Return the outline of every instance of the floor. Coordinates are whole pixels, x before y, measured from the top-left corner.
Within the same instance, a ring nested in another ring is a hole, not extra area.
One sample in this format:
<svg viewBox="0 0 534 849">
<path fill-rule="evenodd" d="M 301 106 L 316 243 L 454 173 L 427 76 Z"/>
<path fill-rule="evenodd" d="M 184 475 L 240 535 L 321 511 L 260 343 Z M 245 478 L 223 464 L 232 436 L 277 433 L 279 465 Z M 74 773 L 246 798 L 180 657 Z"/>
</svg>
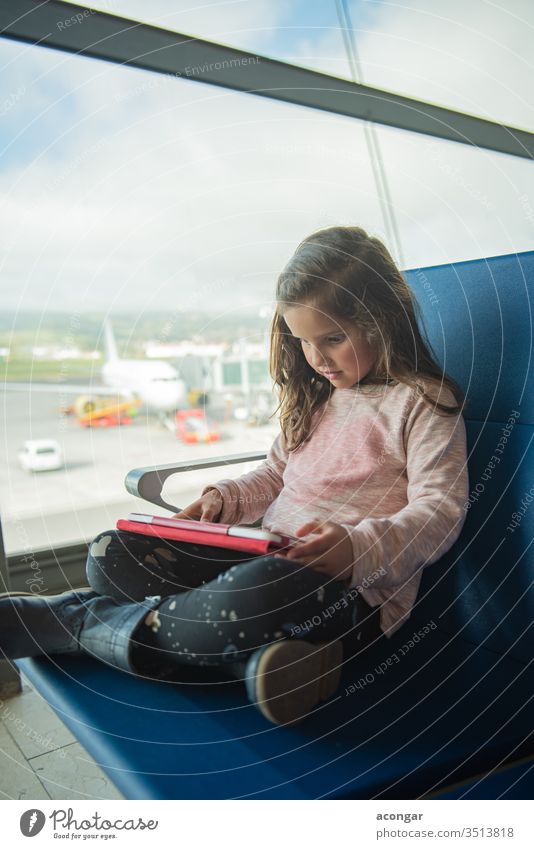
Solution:
<svg viewBox="0 0 534 849">
<path fill-rule="evenodd" d="M 123 797 L 87 752 L 77 741 L 39 694 L 34 690 L 28 682 L 23 680 L 21 692 L 10 698 L 0 699 L 0 799 L 46 799 L 69 800 L 94 799 L 122 799 Z"/>
</svg>

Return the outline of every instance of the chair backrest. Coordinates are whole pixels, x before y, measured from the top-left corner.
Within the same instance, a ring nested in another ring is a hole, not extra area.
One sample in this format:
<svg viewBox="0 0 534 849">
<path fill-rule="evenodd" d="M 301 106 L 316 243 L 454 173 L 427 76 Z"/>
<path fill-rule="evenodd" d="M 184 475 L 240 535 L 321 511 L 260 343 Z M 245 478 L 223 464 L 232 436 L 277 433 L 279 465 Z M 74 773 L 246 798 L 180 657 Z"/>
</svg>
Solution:
<svg viewBox="0 0 534 849">
<path fill-rule="evenodd" d="M 440 626 L 453 633 L 461 631 L 466 640 L 527 662 L 532 658 L 532 628 L 534 619 L 534 445 L 533 319 L 531 305 L 534 301 L 534 251 L 408 271 L 404 274 L 417 299 L 421 310 L 422 328 L 442 368 L 459 383 L 467 397 L 465 416 L 468 440 L 470 489 L 465 526 L 457 542 L 442 560 L 424 570 L 420 596 L 413 618 L 417 622 L 439 615 Z"/>
</svg>

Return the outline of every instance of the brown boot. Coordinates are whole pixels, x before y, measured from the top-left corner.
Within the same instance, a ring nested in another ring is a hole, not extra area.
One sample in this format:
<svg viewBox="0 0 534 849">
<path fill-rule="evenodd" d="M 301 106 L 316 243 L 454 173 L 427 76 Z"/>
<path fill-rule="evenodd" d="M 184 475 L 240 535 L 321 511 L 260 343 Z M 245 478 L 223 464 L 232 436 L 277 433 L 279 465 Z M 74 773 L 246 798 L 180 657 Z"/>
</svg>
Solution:
<svg viewBox="0 0 534 849">
<path fill-rule="evenodd" d="M 292 726 L 301 723 L 319 702 L 329 699 L 338 688 L 342 669 L 343 650 L 341 641 L 314 643 L 296 639 L 289 639 L 269 644 L 256 651 L 243 663 L 234 665 L 234 674 L 244 678 L 249 699 L 269 721 L 276 724 Z"/>
</svg>

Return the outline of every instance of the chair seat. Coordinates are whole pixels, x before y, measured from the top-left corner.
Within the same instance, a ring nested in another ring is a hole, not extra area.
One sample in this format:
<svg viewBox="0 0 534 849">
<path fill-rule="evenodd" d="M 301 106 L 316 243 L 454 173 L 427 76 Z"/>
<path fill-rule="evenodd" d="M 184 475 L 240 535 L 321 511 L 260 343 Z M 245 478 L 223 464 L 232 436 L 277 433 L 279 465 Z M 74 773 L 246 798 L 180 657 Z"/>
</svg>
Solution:
<svg viewBox="0 0 534 849">
<path fill-rule="evenodd" d="M 530 800 L 534 799 L 534 760 L 530 759 L 517 764 L 510 766 L 495 772 L 461 784 L 432 796 L 436 799 L 466 799 L 495 800 L 499 799 Z"/>
<path fill-rule="evenodd" d="M 385 639 L 344 663 L 341 687 L 333 699 L 319 706 L 306 722 L 291 729 L 270 725 L 246 698 L 244 686 L 239 681 L 222 680 L 219 669 L 181 666 L 179 683 L 154 682 L 117 671 L 87 657 L 69 655 L 19 660 L 18 666 L 127 798 L 158 799 L 215 799 L 416 798 L 532 752 L 531 697 L 534 683 L 531 669 L 518 661 L 444 633 L 438 626 L 409 647 L 413 631 L 408 624 L 390 640 Z"/>
</svg>

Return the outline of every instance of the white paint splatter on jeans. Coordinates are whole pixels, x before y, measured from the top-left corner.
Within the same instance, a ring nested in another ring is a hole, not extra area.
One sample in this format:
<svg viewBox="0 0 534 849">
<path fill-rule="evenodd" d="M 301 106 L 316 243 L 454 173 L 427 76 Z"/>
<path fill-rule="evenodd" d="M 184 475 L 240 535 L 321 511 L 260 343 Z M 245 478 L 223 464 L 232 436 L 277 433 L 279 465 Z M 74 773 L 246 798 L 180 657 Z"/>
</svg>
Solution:
<svg viewBox="0 0 534 849">
<path fill-rule="evenodd" d="M 112 539 L 110 535 L 107 535 L 92 543 L 90 549 L 90 555 L 93 557 L 105 557 L 107 549 Z"/>
</svg>

